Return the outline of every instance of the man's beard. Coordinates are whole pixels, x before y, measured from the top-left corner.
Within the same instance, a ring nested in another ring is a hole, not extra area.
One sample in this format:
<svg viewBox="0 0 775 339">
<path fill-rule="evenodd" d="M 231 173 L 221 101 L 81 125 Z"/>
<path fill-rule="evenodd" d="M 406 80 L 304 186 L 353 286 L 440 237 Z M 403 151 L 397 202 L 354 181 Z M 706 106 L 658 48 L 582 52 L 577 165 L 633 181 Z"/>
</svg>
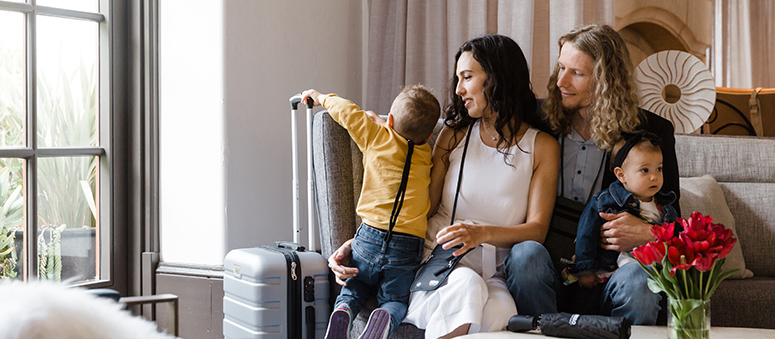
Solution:
<svg viewBox="0 0 775 339">
<path fill-rule="evenodd" d="M 563 115 L 570 118 L 577 114 L 584 119 L 590 120 L 592 115 L 588 113 L 591 106 L 580 103 L 571 106 L 567 106 L 561 102 L 561 107 Z M 583 108 L 588 108 L 583 115 L 581 112 Z"/>
<path fill-rule="evenodd" d="M 562 105 L 562 107 L 563 115 L 569 117 L 574 115 L 574 114 L 579 112 L 583 106 L 577 104 L 577 105 L 572 106 L 568 106 Z"/>
<path fill-rule="evenodd" d="M 562 106 L 562 111 L 566 114 L 576 113 L 577 112 L 584 108 L 584 105 L 578 103 L 572 106 L 565 105 L 561 100 L 560 103 Z"/>
</svg>

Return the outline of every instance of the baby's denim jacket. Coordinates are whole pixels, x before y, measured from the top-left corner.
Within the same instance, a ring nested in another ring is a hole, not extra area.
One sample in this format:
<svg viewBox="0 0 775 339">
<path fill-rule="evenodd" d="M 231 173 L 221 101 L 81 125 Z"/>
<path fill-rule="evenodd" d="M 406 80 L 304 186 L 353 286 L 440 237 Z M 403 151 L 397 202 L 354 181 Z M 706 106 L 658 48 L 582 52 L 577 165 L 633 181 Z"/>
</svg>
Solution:
<svg viewBox="0 0 775 339">
<path fill-rule="evenodd" d="M 632 193 L 626 190 L 620 181 L 616 180 L 608 188 L 594 195 L 587 204 L 578 224 L 576 243 L 575 263 L 571 268 L 571 272 L 584 274 L 601 270 L 614 271 L 617 267 L 616 263 L 619 252 L 615 251 L 602 249 L 599 245 L 600 232 L 601 226 L 607 221 L 599 216 L 598 212 L 612 213 L 616 214 L 626 212 L 636 216 L 641 217 L 640 201 L 634 197 Z M 664 214 L 662 222 L 674 222 L 678 214 L 672 205 L 676 199 L 676 194 L 672 192 L 664 193 L 660 191 L 653 197 L 662 209 Z"/>
</svg>

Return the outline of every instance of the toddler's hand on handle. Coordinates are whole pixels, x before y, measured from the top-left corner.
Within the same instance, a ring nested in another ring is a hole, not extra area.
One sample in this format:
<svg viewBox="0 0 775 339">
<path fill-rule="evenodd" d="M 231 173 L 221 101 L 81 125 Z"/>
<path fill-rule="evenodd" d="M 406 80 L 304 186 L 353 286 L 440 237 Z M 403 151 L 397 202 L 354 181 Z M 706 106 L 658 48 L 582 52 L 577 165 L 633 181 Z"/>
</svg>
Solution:
<svg viewBox="0 0 775 339">
<path fill-rule="evenodd" d="M 323 94 L 314 89 L 310 89 L 303 92 L 302 93 L 302 103 L 306 103 L 308 98 L 312 99 L 313 101 L 313 105 L 316 106 L 321 104 L 321 102 Z"/>
</svg>

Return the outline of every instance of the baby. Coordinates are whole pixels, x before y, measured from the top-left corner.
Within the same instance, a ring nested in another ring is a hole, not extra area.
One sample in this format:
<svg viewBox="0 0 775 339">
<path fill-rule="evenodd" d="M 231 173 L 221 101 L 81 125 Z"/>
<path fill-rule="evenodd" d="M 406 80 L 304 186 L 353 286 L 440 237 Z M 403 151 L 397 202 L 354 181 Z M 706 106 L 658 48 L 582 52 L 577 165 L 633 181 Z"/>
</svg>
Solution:
<svg viewBox="0 0 775 339">
<path fill-rule="evenodd" d="M 634 260 L 630 256 L 610 250 L 603 250 L 600 246 L 600 228 L 606 221 L 599 216 L 599 212 L 612 213 L 628 212 L 643 219 L 652 224 L 659 224 L 676 221 L 677 214 L 672 205 L 677 198 L 674 192 L 660 193 L 663 183 L 663 160 L 658 137 L 645 131 L 634 134 L 622 133 L 622 139 L 614 147 L 613 171 L 617 178 L 608 188 L 596 194 L 587 204 L 578 224 L 575 254 L 575 262 L 570 268 L 570 273 L 575 274 L 581 287 L 591 288 L 604 281 L 617 268 Z"/>
</svg>

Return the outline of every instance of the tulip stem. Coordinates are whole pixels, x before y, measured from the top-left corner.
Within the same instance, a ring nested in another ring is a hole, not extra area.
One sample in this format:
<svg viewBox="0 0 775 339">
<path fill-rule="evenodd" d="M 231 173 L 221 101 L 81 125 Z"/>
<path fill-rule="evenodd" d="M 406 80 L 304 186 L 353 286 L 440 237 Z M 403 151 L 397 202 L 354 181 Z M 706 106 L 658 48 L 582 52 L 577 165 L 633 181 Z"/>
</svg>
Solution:
<svg viewBox="0 0 775 339">
<path fill-rule="evenodd" d="M 687 284 L 686 270 L 682 269 L 681 270 L 681 274 L 684 286 L 683 293 L 685 298 L 690 298 L 688 285 Z M 684 255 L 680 255 L 680 264 L 682 264 L 682 265 L 686 263 L 686 259 Z"/>
<path fill-rule="evenodd" d="M 705 299 L 705 295 L 709 292 L 710 284 L 716 267 L 715 263 L 715 261 L 711 267 L 709 278 L 707 283 L 703 292 L 703 299 Z"/>
<path fill-rule="evenodd" d="M 699 274 L 699 284 L 698 288 L 700 293 L 700 296 L 699 296 L 701 300 L 704 300 L 704 297 L 705 293 L 704 288 L 705 284 L 703 284 L 704 272 L 700 271 Z"/>
</svg>

